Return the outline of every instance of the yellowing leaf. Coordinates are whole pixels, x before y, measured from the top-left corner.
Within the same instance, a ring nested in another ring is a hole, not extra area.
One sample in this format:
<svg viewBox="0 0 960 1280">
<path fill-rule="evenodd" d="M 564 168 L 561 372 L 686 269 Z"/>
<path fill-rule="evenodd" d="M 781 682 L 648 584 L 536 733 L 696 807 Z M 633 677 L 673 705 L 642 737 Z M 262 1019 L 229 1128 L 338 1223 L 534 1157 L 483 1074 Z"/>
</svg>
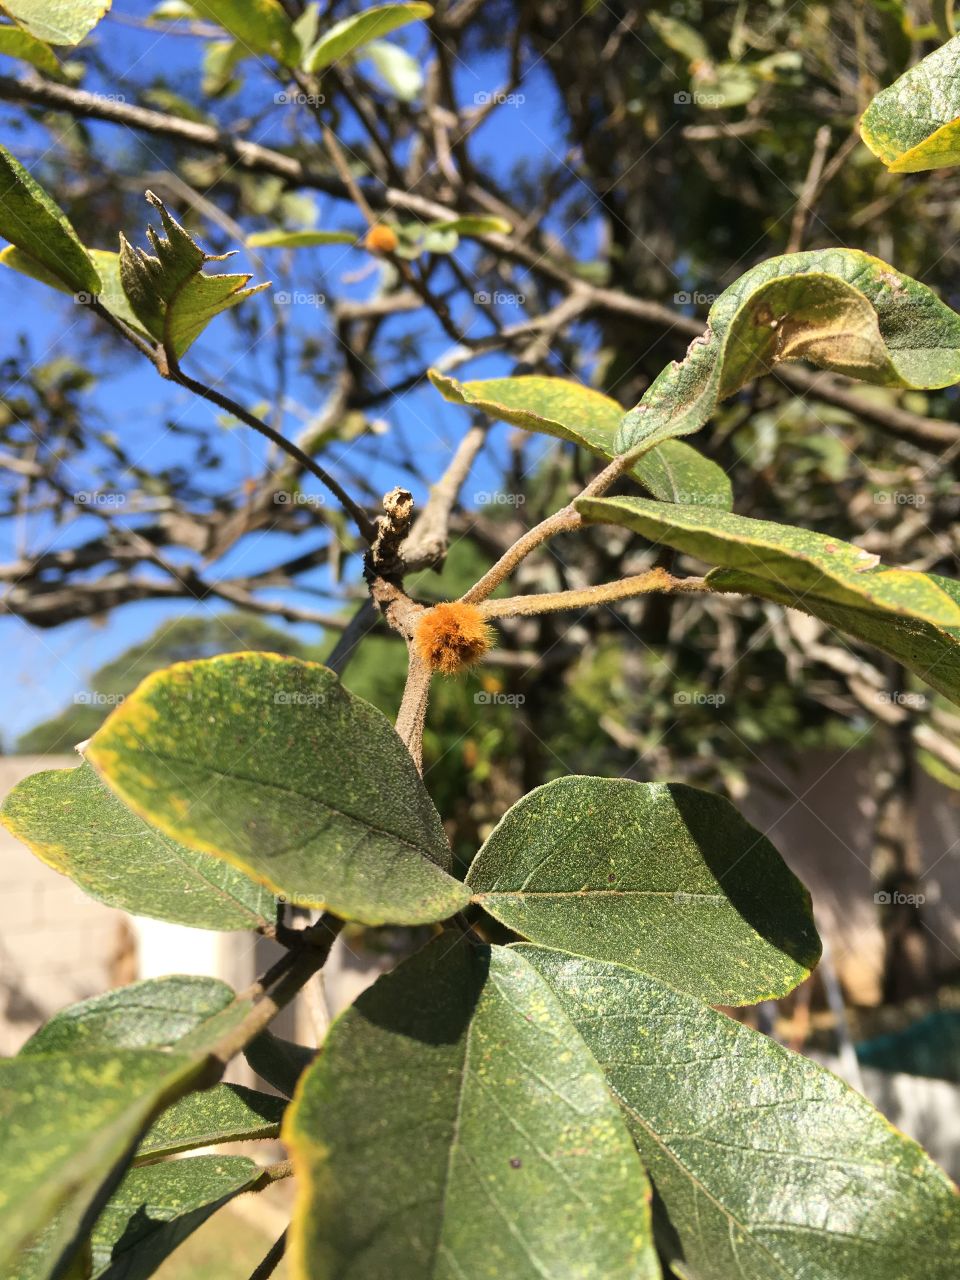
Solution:
<svg viewBox="0 0 960 1280">
<path fill-rule="evenodd" d="M 447 873 L 452 855 L 438 815 L 406 748 L 383 713 L 344 689 L 334 673 L 320 665 L 262 653 L 240 653 L 175 666 L 152 675 L 112 713 L 87 746 L 86 756 L 116 795 L 160 831 L 190 849 L 215 856 L 300 905 L 326 907 L 342 917 L 370 924 L 428 923 L 452 917 L 470 901 L 464 885 Z"/>
<path fill-rule="evenodd" d="M 476 902 L 496 918 L 532 942 L 618 963 L 647 972 L 710 1003 L 745 1004 L 784 995 L 809 976 L 821 953 L 808 895 L 769 841 L 751 826 L 725 798 L 689 786 L 570 776 L 539 786 L 511 807 L 484 843 L 467 875 Z"/>
<path fill-rule="evenodd" d="M 349 232 L 308 229 L 292 230 L 275 229 L 251 234 L 246 241 L 248 248 L 306 248 L 334 244 L 355 244 L 357 240 L 356 234 Z"/>
<path fill-rule="evenodd" d="M 816 1063 L 645 974 L 560 952 L 523 945 L 516 948 L 543 978 L 604 1073 L 652 1177 L 669 1228 L 657 1239 L 676 1276 L 700 1280 L 951 1280 L 960 1274 L 960 1198 L 954 1185 L 916 1143 L 899 1132 L 859 1094 Z"/>
<path fill-rule="evenodd" d="M 601 1074 L 546 983 L 517 951 L 475 946 L 445 933 L 373 986 L 334 1025 L 316 1062 L 304 1075 L 285 1121 L 284 1136 L 294 1161 L 299 1191 L 290 1232 L 291 1267 L 298 1280 L 482 1280 L 651 1280 L 660 1275 L 652 1242 L 646 1175 Z"/>
<path fill-rule="evenodd" d="M 822 367 L 877 385 L 930 389 L 946 387 L 960 381 L 960 317 L 924 285 L 871 256 L 855 250 L 833 249 L 788 255 L 764 261 L 743 275 L 719 297 L 710 310 L 706 332 L 691 343 L 685 360 L 666 366 L 635 408 L 624 417 L 616 441 L 619 452 L 647 449 L 663 440 L 696 432 L 710 419 L 719 402 L 782 361 L 804 359 Z"/>
<path fill-rule="evenodd" d="M 893 172 L 917 172 L 953 166 L 960 163 L 960 36 L 956 36 L 912 68 L 872 100 L 860 122 L 861 137 L 873 153 Z"/>
<path fill-rule="evenodd" d="M 588 521 L 621 524 L 658 543 L 663 543 L 716 567 L 706 581 L 714 590 L 755 594 L 809 613 L 888 652 L 954 701 L 960 701 L 960 584 L 936 575 L 883 566 L 861 548 L 820 533 L 726 513 L 626 497 L 579 500 L 576 505 Z"/>
<path fill-rule="evenodd" d="M 61 70 L 59 61 L 48 44 L 32 35 L 20 27 L 8 25 L 0 25 L 0 55 L 21 59 L 31 64 L 49 75 L 58 76 Z"/>
<path fill-rule="evenodd" d="M 4 799 L 0 820 L 45 863 L 72 880 L 90 896 L 134 914 L 158 918 L 193 927 L 224 931 L 262 928 L 274 921 L 276 905 L 273 895 L 241 872 L 208 855 L 184 847 L 150 827 L 103 785 L 92 768 L 85 763 L 76 768 L 36 773 L 22 780 Z"/>
<path fill-rule="evenodd" d="M 74 45 L 79 43 L 97 24 L 111 6 L 112 0 L 3 0 L 1 7 L 16 23 L 36 39 L 55 45 Z"/>
<path fill-rule="evenodd" d="M 493 418 L 527 430 L 545 434 L 577 444 L 604 458 L 611 459 L 616 452 L 615 437 L 623 415 L 621 407 L 609 397 L 581 384 L 555 377 L 525 376 L 460 383 L 432 369 L 428 374 L 435 387 L 446 400 L 479 409 Z M 733 504 L 729 478 L 719 466 L 682 442 L 668 440 L 663 447 L 652 450 L 637 461 L 631 473 L 654 497 L 673 502 L 701 503 L 727 510 Z"/>
</svg>

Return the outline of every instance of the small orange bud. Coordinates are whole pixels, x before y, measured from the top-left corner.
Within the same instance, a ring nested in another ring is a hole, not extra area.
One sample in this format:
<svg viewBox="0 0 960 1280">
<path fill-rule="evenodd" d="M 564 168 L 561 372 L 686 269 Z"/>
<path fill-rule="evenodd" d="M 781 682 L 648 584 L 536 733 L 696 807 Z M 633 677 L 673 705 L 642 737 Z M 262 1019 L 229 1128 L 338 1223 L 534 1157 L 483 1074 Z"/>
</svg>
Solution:
<svg viewBox="0 0 960 1280">
<path fill-rule="evenodd" d="M 493 632 L 476 606 L 457 602 L 444 602 L 424 612 L 417 625 L 415 639 L 419 653 L 429 667 L 446 675 L 456 674 L 477 661 L 492 646 Z"/>
<path fill-rule="evenodd" d="M 386 253 L 393 252 L 397 249 L 399 242 L 395 231 L 390 227 L 384 224 L 374 224 L 368 231 L 365 240 L 365 247 L 372 252 L 382 252 Z"/>
</svg>

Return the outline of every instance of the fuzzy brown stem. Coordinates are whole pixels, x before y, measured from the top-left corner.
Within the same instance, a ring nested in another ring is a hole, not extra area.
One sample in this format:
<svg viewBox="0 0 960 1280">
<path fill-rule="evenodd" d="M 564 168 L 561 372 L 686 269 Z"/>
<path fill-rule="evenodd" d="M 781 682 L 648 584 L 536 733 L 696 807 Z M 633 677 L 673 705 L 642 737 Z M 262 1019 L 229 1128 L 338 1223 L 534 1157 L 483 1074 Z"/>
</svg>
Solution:
<svg viewBox="0 0 960 1280">
<path fill-rule="evenodd" d="M 422 741 L 430 689 L 431 671 L 416 649 L 412 645 L 409 649 L 409 665 L 406 683 L 395 727 L 397 733 L 409 750 L 418 770 L 422 775 L 423 763 Z"/>
<path fill-rule="evenodd" d="M 613 603 L 653 592 L 695 592 L 708 590 L 703 578 L 676 579 L 663 569 L 655 568 L 644 573 L 625 578 L 615 582 L 599 584 L 577 590 L 535 594 L 485 601 L 478 606 L 485 619 L 492 619 L 587 608 L 603 604 Z"/>
</svg>

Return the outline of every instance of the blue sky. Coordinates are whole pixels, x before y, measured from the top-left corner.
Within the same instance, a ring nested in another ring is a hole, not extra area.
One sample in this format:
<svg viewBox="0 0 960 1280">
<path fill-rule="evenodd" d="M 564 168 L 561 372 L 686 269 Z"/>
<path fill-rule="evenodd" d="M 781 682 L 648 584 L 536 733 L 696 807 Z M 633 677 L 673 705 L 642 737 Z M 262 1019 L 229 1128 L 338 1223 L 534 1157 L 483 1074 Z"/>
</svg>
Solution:
<svg viewBox="0 0 960 1280">
<path fill-rule="evenodd" d="M 23 730 L 53 714 L 87 688 L 93 670 L 152 632 L 165 619 L 208 606 L 183 602 L 130 604 L 101 621 L 72 623 L 55 630 L 37 631 L 15 618 L 0 618 L 0 640 L 7 674 L 0 688 L 3 741 L 9 747 Z M 93 365 L 102 375 L 87 399 L 91 420 L 114 432 L 137 462 L 158 467 L 185 458 L 190 444 L 163 429 L 169 420 L 211 428 L 223 464 L 215 479 L 217 489 L 234 490 L 261 469 L 266 443 L 243 427 L 225 429 L 212 408 L 163 381 L 133 353 L 121 362 L 94 356 Z M 197 96 L 202 42 L 166 31 L 137 29 L 128 20 L 146 17 L 154 6 L 134 0 L 115 0 L 112 14 L 94 33 L 102 56 L 141 83 L 162 72 L 188 97 Z M 0 341 L 0 359 L 11 354 L 21 333 L 37 363 L 78 354 L 80 338 L 89 343 L 92 321 L 66 298 L 0 269 L 0 307 L 6 320 Z M 559 156 L 565 147 L 557 126 L 559 103 L 544 69 L 534 67 L 524 85 L 524 102 L 496 110 L 471 143 L 476 154 L 504 176 L 520 158 L 536 162 L 546 147 Z M 431 388 L 422 388 L 377 410 L 415 445 L 425 471 L 437 476 L 467 423 L 463 410 L 443 403 Z M 211 382 L 222 377 L 241 401 L 245 380 L 258 370 L 269 383 L 274 347 L 268 342 L 250 352 L 240 343 L 229 321 L 221 318 L 201 337 L 184 362 L 188 371 Z M 335 246 L 295 254 L 295 290 L 365 296 L 377 287 L 374 273 L 348 284 L 342 277 L 360 274 L 370 258 L 350 248 Z M 14 559 L 19 536 L 31 552 L 74 545 L 96 533 L 100 519 L 84 514 L 56 529 L 40 516 L 24 528 L 0 527 L 0 558 Z M 0 121 L 4 143 L 40 177 L 48 160 L 49 135 L 28 123 L 20 109 L 2 107 Z M 273 534 L 248 539 L 216 568 L 216 575 L 252 570 L 281 558 L 294 545 L 290 536 Z M 468 103 L 506 81 L 503 54 L 491 54 L 456 67 L 459 100 Z M 264 308 L 263 329 L 272 324 L 273 293 L 292 284 L 281 274 L 285 255 L 269 250 L 257 264 L 241 249 L 234 268 L 259 272 L 264 265 L 275 287 L 246 305 Z M 232 113 L 256 115 L 279 87 L 250 61 L 244 91 L 228 105 Z M 360 229 L 358 215 L 345 204 L 316 195 L 316 225 Z M 138 142 L 121 127 L 95 123 L 91 127 L 107 153 L 119 158 Z M 599 223 L 589 218 L 580 224 L 572 250 L 588 258 L 599 252 Z M 323 321 L 323 312 L 307 302 L 288 309 L 290 328 L 306 333 Z M 498 470 L 494 460 L 479 463 L 466 492 L 494 487 Z M 383 459 L 371 472 L 384 490 L 397 481 L 389 464 L 390 435 L 381 438 Z M 69 476 L 77 491 L 97 490 L 94 457 L 89 468 L 75 467 Z M 470 376 L 492 376 L 507 369 L 500 357 L 488 357 L 466 366 Z M 452 345 L 438 329 L 419 349 L 420 358 L 434 359 Z M 254 134 L 260 141 L 280 143 L 285 135 L 284 112 L 271 112 L 272 128 Z M 292 377 L 291 396 L 316 411 L 316 393 L 303 378 Z M 415 53 L 423 44 L 414 27 L 395 37 Z M 83 85 L 105 93 L 117 89 L 92 72 Z M 97 247 L 115 249 L 118 228 L 105 228 Z M 143 224 L 122 229 L 140 243 L 149 208 L 144 204 Z M 423 320 L 404 318 L 391 322 L 397 333 Z M 295 415 L 287 414 L 284 428 L 292 435 L 299 425 Z M 301 601 L 321 609 L 326 601 L 313 593 Z M 320 571 L 309 585 L 321 593 L 327 585 Z M 503 451 L 503 432 L 492 443 L 492 458 Z M 470 248 L 464 245 L 461 260 L 469 267 Z M 316 628 L 302 632 L 316 639 Z"/>
</svg>

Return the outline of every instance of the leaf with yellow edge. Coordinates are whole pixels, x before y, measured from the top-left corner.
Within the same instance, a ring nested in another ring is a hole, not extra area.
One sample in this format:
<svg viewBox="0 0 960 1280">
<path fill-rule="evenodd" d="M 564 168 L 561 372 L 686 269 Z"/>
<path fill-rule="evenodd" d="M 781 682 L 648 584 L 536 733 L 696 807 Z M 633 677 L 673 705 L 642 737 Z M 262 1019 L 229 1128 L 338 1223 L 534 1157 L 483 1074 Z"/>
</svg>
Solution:
<svg viewBox="0 0 960 1280">
<path fill-rule="evenodd" d="M 577 500 L 576 507 L 588 521 L 621 525 L 717 567 L 708 575 L 707 585 L 715 590 L 754 594 L 809 613 L 887 652 L 955 701 L 960 701 L 960 584 L 936 575 L 884 566 L 863 549 L 824 534 L 726 513 L 626 497 Z"/>
<path fill-rule="evenodd" d="M 668 365 L 622 422 L 616 441 L 617 452 L 643 451 L 664 440 L 696 432 L 706 424 L 721 401 L 783 361 L 803 359 L 830 370 L 877 385 L 919 389 L 944 388 L 960 381 L 960 316 L 943 303 L 928 287 L 857 249 L 829 249 L 782 256 L 764 261 L 743 275 L 718 298 L 709 312 L 707 330 L 692 342 L 684 360 Z"/>
<path fill-rule="evenodd" d="M 452 856 L 441 822 L 405 745 L 383 713 L 344 688 L 332 670 L 317 664 L 256 652 L 178 664 L 149 676 L 108 718 L 86 747 L 86 757 L 116 795 L 157 829 L 188 848 L 220 858 L 299 905 L 327 908 L 342 917 L 368 924 L 418 924 L 447 919 L 468 904 L 470 894 L 448 872 Z"/>
<path fill-rule="evenodd" d="M 0 1061 L 0 1146 L 5 1156 L 0 1168 L 0 1275 L 27 1248 L 27 1261 L 12 1272 L 43 1280 L 59 1274 L 121 1179 L 139 1137 L 167 1106 L 202 1083 L 210 1052 L 220 1036 L 250 1012 L 252 997 L 236 997 L 226 984 L 207 978 L 185 976 L 134 984 L 64 1009 L 32 1038 L 16 1058 Z"/>
<path fill-rule="evenodd" d="M 113 315 L 146 339 L 150 336 L 137 319 L 124 292 L 120 277 L 120 258 L 118 253 L 90 248 L 87 252 L 97 271 L 100 279 L 100 287 L 94 296 Z M 0 252 L 0 264 L 65 293 L 74 292 L 35 259 L 15 245 L 9 245 Z"/>
<path fill-rule="evenodd" d="M 659 1275 L 650 1226 L 649 1183 L 598 1066 L 561 1011 L 557 997 L 522 955 L 506 948 L 473 946 L 461 937 L 444 933 L 369 989 L 334 1024 L 314 1065 L 304 1074 L 282 1130 L 297 1174 L 297 1198 L 290 1230 L 292 1273 L 299 1280 L 619 1280 L 651 1280 Z"/>
<path fill-rule="evenodd" d="M 955 36 L 908 71 L 871 101 L 860 122 L 860 131 L 863 141 L 891 172 L 918 172 L 954 166 L 960 163 L 960 36 Z"/>
<path fill-rule="evenodd" d="M 572 442 L 607 460 L 615 455 L 615 437 L 624 412 L 615 400 L 587 386 L 557 377 L 523 376 L 461 383 L 432 369 L 428 374 L 434 386 L 447 401 L 478 409 L 496 419 L 527 430 Z M 638 459 L 631 472 L 635 479 L 656 497 L 666 501 L 696 503 L 727 510 L 733 505 L 730 479 L 720 467 L 683 442 L 669 441 Z"/>
</svg>

